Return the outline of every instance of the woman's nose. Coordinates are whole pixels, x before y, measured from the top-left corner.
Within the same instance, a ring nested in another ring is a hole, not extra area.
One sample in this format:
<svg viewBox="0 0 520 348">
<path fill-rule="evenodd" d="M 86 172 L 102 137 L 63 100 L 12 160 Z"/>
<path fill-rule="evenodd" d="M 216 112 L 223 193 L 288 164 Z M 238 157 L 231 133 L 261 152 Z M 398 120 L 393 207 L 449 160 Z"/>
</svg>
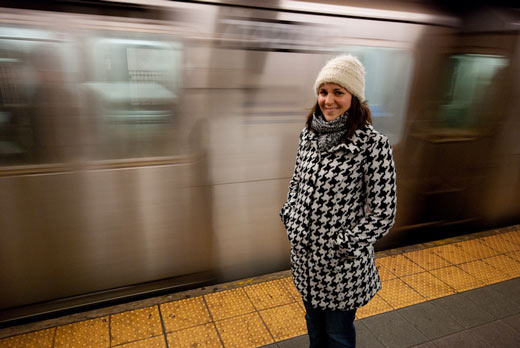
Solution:
<svg viewBox="0 0 520 348">
<path fill-rule="evenodd" d="M 332 104 L 334 103 L 334 99 L 332 95 L 330 94 L 328 94 L 325 100 L 325 103 L 328 104 Z"/>
</svg>

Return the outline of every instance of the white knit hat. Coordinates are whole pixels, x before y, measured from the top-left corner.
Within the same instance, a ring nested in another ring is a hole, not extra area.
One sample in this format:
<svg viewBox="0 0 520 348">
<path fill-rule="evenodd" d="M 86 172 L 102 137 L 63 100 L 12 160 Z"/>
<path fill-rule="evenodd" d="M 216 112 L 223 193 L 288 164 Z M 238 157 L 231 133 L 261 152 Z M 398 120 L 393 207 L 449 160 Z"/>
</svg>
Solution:
<svg viewBox="0 0 520 348">
<path fill-rule="evenodd" d="M 361 102 L 365 101 L 364 86 L 365 88 L 365 71 L 363 66 L 357 58 L 351 55 L 342 55 L 334 58 L 327 62 L 318 75 L 314 87 L 316 95 L 318 95 L 320 86 L 325 83 L 335 83 L 347 89 L 350 93 L 358 98 Z"/>
</svg>

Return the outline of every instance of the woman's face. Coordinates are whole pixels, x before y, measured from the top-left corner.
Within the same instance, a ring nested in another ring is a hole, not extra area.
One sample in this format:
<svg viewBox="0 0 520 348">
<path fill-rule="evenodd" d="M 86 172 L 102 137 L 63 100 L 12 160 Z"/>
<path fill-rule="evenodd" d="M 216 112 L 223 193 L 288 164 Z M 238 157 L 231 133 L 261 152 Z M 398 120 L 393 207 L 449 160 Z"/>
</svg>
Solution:
<svg viewBox="0 0 520 348">
<path fill-rule="evenodd" d="M 320 108 L 325 119 L 330 122 L 340 116 L 346 111 L 350 108 L 352 99 L 352 94 L 348 92 L 345 88 L 333 83 L 325 83 L 320 86 L 318 93 L 318 104 Z"/>
</svg>

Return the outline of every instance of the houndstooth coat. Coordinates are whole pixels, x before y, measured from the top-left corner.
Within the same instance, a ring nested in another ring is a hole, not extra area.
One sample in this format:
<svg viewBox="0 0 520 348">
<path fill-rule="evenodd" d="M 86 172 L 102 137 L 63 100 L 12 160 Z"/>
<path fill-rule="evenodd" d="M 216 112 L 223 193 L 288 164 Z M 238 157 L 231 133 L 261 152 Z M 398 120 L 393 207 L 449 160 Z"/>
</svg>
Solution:
<svg viewBox="0 0 520 348">
<path fill-rule="evenodd" d="M 317 145 L 318 135 L 306 128 L 301 132 L 294 173 L 289 188 L 288 198 L 280 213 L 291 244 L 291 269 L 296 287 L 305 300 L 310 300 L 313 307 L 334 310 L 350 310 L 363 306 L 382 288 L 374 258 L 374 243 L 388 232 L 393 224 L 396 211 L 396 190 L 394 165 L 391 147 L 387 138 L 369 125 L 362 129 L 358 129 L 347 143 L 340 144 L 320 153 Z"/>
</svg>

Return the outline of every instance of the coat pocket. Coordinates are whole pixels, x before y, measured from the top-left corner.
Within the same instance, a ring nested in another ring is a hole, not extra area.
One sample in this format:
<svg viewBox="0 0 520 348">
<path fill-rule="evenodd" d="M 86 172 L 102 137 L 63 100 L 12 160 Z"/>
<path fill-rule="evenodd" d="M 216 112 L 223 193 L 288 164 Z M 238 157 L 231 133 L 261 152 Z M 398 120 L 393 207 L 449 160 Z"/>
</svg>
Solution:
<svg viewBox="0 0 520 348">
<path fill-rule="evenodd" d="M 301 250 L 307 246 L 307 232 L 305 227 L 305 223 L 302 219 L 302 215 L 298 209 L 291 206 L 286 203 L 282 208 L 280 215 L 283 223 L 286 229 L 287 235 L 292 247 Z"/>
<path fill-rule="evenodd" d="M 354 253 L 348 250 L 337 244 L 335 239 L 331 239 L 328 246 L 328 250 L 327 254 L 329 259 L 328 263 L 331 267 L 335 269 L 340 268 L 347 263 L 355 261 L 357 257 Z"/>
<path fill-rule="evenodd" d="M 280 212 L 280 216 L 283 224 L 287 231 L 289 229 L 289 225 L 291 216 L 291 214 L 294 214 L 294 210 L 291 207 L 288 202 L 283 205 L 281 210 Z"/>
<path fill-rule="evenodd" d="M 351 272 L 353 268 L 363 267 L 362 265 L 367 263 L 374 256 L 373 247 L 372 245 L 365 246 L 357 248 L 345 248 L 345 247 L 336 245 L 337 247 L 329 249 L 328 255 L 330 259 L 329 263 L 333 270 L 340 273 L 347 272 Z"/>
<path fill-rule="evenodd" d="M 371 254 L 373 254 L 373 245 L 369 243 L 362 242 L 354 240 L 344 233 L 343 227 L 341 228 L 335 233 L 331 242 L 332 250 L 334 251 L 338 258 L 345 259 L 354 259 Z"/>
</svg>

